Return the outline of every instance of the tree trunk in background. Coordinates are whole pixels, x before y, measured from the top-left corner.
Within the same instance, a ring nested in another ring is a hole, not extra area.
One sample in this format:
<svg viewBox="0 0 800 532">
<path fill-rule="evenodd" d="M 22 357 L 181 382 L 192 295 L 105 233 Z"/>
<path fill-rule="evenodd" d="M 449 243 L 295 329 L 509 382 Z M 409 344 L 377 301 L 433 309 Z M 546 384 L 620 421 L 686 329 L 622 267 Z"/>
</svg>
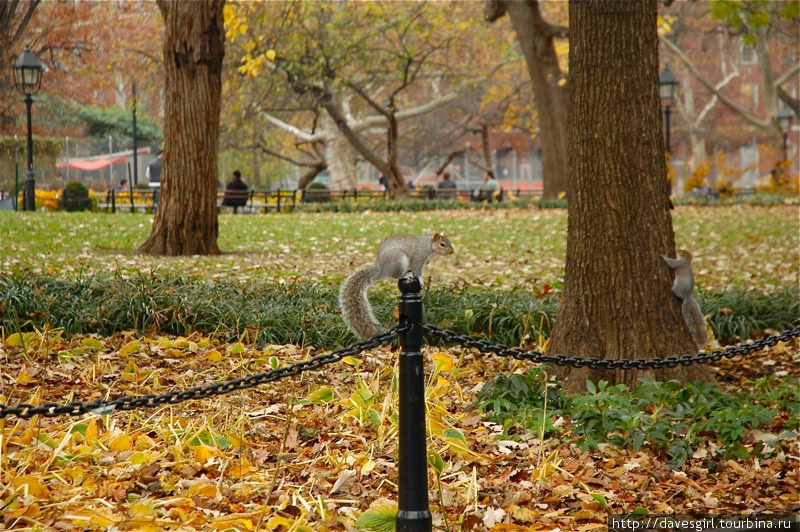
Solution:
<svg viewBox="0 0 800 532">
<path fill-rule="evenodd" d="M 666 180 L 665 154 L 658 88 L 657 0 L 571 0 L 570 5 L 570 144 L 568 201 L 568 236 L 564 294 L 548 350 L 552 354 L 610 359 L 652 358 L 697 352 L 681 316 L 679 299 L 671 293 L 672 274 L 660 255 L 674 256 L 675 247 Z M 654 371 L 634 371 L 555 368 L 568 391 L 583 390 L 587 379 L 635 386 L 639 378 L 694 380 L 711 379 L 706 365 Z"/>
<path fill-rule="evenodd" d="M 538 135 L 542 146 L 544 198 L 553 198 L 566 191 L 568 182 L 568 148 L 567 127 L 568 88 L 565 75 L 560 69 L 554 43 L 556 37 L 555 28 L 544 21 L 540 12 L 538 0 L 494 0 L 489 6 L 488 20 L 495 20 L 505 12 L 508 14 L 523 53 L 531 82 L 540 130 Z"/>
<path fill-rule="evenodd" d="M 353 150 L 352 146 L 327 112 L 321 112 L 320 117 L 320 128 L 327 133 L 324 151 L 330 177 L 330 189 L 338 191 L 355 189 L 357 182 Z"/>
<path fill-rule="evenodd" d="M 226 0 L 213 0 L 198 2 L 178 2 L 158 0 L 166 26 L 164 56 L 166 97 L 164 133 L 164 152 L 159 204 L 149 239 L 138 248 L 140 253 L 156 255 L 203 255 L 220 253 L 217 243 L 218 224 L 216 198 L 218 171 L 218 146 L 221 97 L 221 72 L 224 49 L 223 8 Z"/>
</svg>

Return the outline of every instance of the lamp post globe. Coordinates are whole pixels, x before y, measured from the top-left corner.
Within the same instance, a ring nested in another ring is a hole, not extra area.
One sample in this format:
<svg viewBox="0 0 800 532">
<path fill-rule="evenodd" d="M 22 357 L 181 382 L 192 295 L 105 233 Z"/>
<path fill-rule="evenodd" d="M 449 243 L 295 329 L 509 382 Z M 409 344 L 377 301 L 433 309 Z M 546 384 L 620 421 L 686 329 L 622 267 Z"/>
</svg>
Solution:
<svg viewBox="0 0 800 532">
<path fill-rule="evenodd" d="M 33 100 L 32 96 L 37 93 L 41 85 L 42 66 L 28 45 L 19 56 L 13 68 L 14 74 L 14 84 L 17 90 L 23 94 L 26 106 L 27 118 L 27 165 L 24 190 L 24 211 L 35 211 L 35 178 L 33 170 L 32 116 L 31 111 Z"/>
<path fill-rule="evenodd" d="M 664 70 L 659 74 L 659 96 L 664 106 L 665 120 L 665 142 L 667 154 L 671 152 L 670 133 L 670 121 L 671 107 L 677 95 L 677 89 L 678 83 L 676 78 L 669 68 L 669 66 L 665 66 Z"/>
</svg>

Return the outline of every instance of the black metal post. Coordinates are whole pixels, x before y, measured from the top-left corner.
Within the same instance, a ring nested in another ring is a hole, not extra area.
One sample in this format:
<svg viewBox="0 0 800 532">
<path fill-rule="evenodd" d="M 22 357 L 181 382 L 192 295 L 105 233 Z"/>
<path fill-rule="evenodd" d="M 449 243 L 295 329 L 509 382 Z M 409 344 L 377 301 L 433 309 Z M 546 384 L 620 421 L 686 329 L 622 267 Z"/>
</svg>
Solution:
<svg viewBox="0 0 800 532">
<path fill-rule="evenodd" d="M 129 181 L 131 190 L 131 198 L 134 186 L 138 184 L 138 138 L 137 133 L 136 110 L 137 103 L 136 96 L 136 85 L 135 80 L 132 80 L 132 96 L 133 100 L 132 107 L 132 125 L 133 147 L 133 181 Z M 134 212 L 133 206 L 130 212 Z"/>
<path fill-rule="evenodd" d="M 783 134 L 783 161 L 787 161 L 788 147 L 788 131 L 784 131 Z"/>
<path fill-rule="evenodd" d="M 19 189 L 19 165 L 16 159 L 16 152 L 15 154 L 15 178 L 14 201 L 14 210 L 19 212 L 19 203 L 18 199 L 20 187 Z"/>
<path fill-rule="evenodd" d="M 134 180 L 131 176 L 131 167 L 130 163 L 127 164 L 128 172 L 129 194 L 130 199 L 131 213 L 135 215 L 134 198 Z M 136 165 L 136 159 L 134 156 L 134 168 Z"/>
<path fill-rule="evenodd" d="M 665 112 L 665 137 L 666 153 L 671 154 L 670 128 L 671 107 L 666 104 L 664 114 Z"/>
<path fill-rule="evenodd" d="M 32 127 L 32 104 L 33 102 L 31 94 L 25 94 L 25 102 L 27 110 L 27 168 L 25 176 L 25 189 L 24 211 L 35 211 L 35 178 L 33 170 L 33 150 Z"/>
<path fill-rule="evenodd" d="M 401 321 L 408 321 L 412 326 L 410 330 L 400 336 L 401 352 L 399 366 L 399 485 L 396 531 L 421 531 L 428 532 L 432 530 L 432 522 L 428 499 L 425 402 L 424 363 L 421 351 L 423 346 L 422 319 L 423 314 L 420 279 L 413 275 L 399 279 L 398 286 L 401 292 L 399 311 Z"/>
</svg>

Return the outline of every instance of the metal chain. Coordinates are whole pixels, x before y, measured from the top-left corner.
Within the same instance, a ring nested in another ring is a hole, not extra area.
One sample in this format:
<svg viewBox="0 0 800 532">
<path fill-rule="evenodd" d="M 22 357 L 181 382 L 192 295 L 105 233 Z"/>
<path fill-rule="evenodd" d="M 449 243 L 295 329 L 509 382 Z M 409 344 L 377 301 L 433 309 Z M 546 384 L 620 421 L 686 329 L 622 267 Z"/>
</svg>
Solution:
<svg viewBox="0 0 800 532">
<path fill-rule="evenodd" d="M 708 353 L 702 352 L 692 355 L 687 354 L 679 357 L 672 356 L 664 358 L 644 359 L 639 358 L 631 360 L 624 359 L 616 360 L 592 358 L 570 357 L 563 355 L 547 355 L 535 350 L 527 351 L 521 348 L 513 348 L 500 344 L 492 344 L 485 340 L 459 334 L 453 331 L 440 329 L 426 324 L 423 328 L 425 335 L 470 348 L 474 348 L 481 352 L 537 363 L 553 363 L 559 366 L 588 367 L 592 369 L 658 369 L 664 367 L 688 366 L 694 363 L 704 364 L 711 362 L 717 362 L 723 358 L 732 358 L 740 355 L 744 356 L 776 345 L 780 342 L 788 342 L 793 338 L 800 337 L 800 326 L 783 332 L 778 335 L 770 336 L 748 343 L 727 347 L 721 350 L 714 350 Z"/>
<path fill-rule="evenodd" d="M 266 372 L 222 382 L 198 386 L 187 390 L 171 391 L 161 395 L 149 394 L 138 397 L 122 397 L 109 401 L 101 400 L 85 403 L 75 401 L 65 405 L 54 403 L 45 403 L 38 406 L 24 403 L 12 407 L 0 403 L 0 419 L 13 415 L 25 419 L 38 415 L 50 418 L 66 415 L 77 416 L 89 413 L 103 415 L 119 410 L 125 411 L 140 408 L 153 408 L 166 403 L 175 404 L 190 400 L 200 399 L 255 387 L 287 377 L 294 376 L 306 371 L 318 369 L 325 365 L 337 362 L 348 356 L 357 356 L 365 350 L 375 348 L 398 337 L 410 329 L 410 324 L 402 323 L 391 327 L 386 331 L 363 341 L 316 356 L 304 361 L 274 369 Z"/>
</svg>

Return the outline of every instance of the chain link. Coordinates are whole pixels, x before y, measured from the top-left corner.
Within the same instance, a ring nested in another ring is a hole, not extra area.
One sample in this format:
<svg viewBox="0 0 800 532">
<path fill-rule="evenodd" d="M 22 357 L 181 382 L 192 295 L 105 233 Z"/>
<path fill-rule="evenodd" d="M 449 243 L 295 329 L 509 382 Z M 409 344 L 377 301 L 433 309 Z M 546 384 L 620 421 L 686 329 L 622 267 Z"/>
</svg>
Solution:
<svg viewBox="0 0 800 532">
<path fill-rule="evenodd" d="M 411 325 L 407 323 L 391 326 L 387 331 L 359 342 L 316 356 L 304 361 L 274 369 L 266 372 L 217 383 L 198 386 L 187 390 L 167 392 L 161 395 L 149 394 L 138 397 L 122 397 L 109 401 L 101 400 L 85 403 L 76 401 L 65 405 L 54 403 L 44 403 L 38 406 L 24 403 L 11 407 L 0 403 L 0 420 L 12 415 L 25 419 L 29 419 L 37 415 L 52 418 L 64 415 L 77 416 L 92 413 L 100 415 L 108 414 L 116 410 L 126 411 L 141 408 L 154 408 L 164 404 L 178 404 L 189 400 L 202 399 L 216 395 L 220 395 L 251 388 L 322 367 L 339 361 L 348 356 L 356 356 L 368 349 L 373 349 L 398 337 L 409 330 Z"/>
<path fill-rule="evenodd" d="M 37 415 L 52 418 L 64 415 L 77 416 L 91 413 L 102 415 L 118 410 L 126 411 L 141 408 L 154 408 L 164 404 L 175 404 L 251 388 L 322 367 L 339 361 L 348 356 L 356 356 L 368 349 L 372 349 L 396 338 L 410 329 L 411 324 L 403 323 L 391 327 L 386 331 L 370 338 L 291 365 L 280 367 L 266 372 L 222 382 L 199 386 L 187 390 L 177 391 L 173 390 L 160 395 L 150 394 L 138 397 L 123 397 L 109 401 L 101 400 L 85 403 L 76 401 L 64 405 L 56 403 L 45 403 L 38 405 L 22 403 L 12 407 L 0 403 L 0 420 L 12 415 L 28 420 Z M 449 343 L 476 349 L 480 352 L 537 363 L 552 363 L 559 366 L 588 367 L 592 369 L 658 369 L 664 367 L 688 366 L 695 363 L 703 364 L 753 353 L 800 336 L 800 326 L 755 341 L 705 353 L 649 359 L 615 360 L 548 355 L 534 350 L 527 351 L 518 347 L 513 348 L 428 325 L 422 328 L 427 336 L 441 339 Z"/>
<path fill-rule="evenodd" d="M 473 348 L 483 353 L 538 363 L 552 363 L 558 366 L 588 367 L 592 369 L 658 369 L 664 367 L 688 366 L 697 363 L 704 364 L 738 356 L 744 356 L 776 345 L 780 342 L 788 342 L 793 338 L 800 337 L 800 326 L 784 331 L 778 335 L 768 336 L 752 342 L 727 347 L 721 350 L 714 350 L 708 353 L 702 352 L 692 355 L 672 356 L 664 358 L 643 359 L 639 358 L 631 360 L 624 359 L 616 360 L 592 358 L 570 357 L 563 355 L 547 355 L 535 350 L 527 351 L 518 347 L 513 348 L 500 344 L 492 344 L 485 340 L 459 334 L 453 331 L 441 329 L 426 324 L 422 329 L 428 337 L 441 339 L 448 343 L 460 345 L 467 348 Z"/>
</svg>

